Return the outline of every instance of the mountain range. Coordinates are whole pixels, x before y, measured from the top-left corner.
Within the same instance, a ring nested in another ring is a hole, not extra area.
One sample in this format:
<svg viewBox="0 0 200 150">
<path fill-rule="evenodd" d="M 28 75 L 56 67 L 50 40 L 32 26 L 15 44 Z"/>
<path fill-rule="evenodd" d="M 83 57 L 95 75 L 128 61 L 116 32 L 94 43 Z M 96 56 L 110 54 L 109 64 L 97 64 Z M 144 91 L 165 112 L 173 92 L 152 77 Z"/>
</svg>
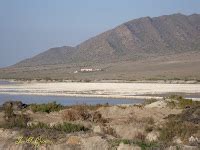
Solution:
<svg viewBox="0 0 200 150">
<path fill-rule="evenodd" d="M 200 79 L 200 60 L 200 15 L 198 14 L 187 15 L 179 14 L 173 14 L 153 18 L 147 17 L 137 19 L 129 21 L 120 25 L 115 28 L 89 39 L 86 41 L 74 47 L 67 46 L 52 48 L 31 58 L 27 59 L 7 68 L 0 69 L 0 78 L 18 78 L 37 79 L 41 78 L 64 79 L 102 79 L 123 79 L 127 80 L 148 79 L 157 79 L 161 78 L 166 79 L 190 79 Z M 85 73 L 86 72 L 79 72 L 81 68 L 89 68 L 98 69 L 102 70 L 98 72 L 94 71 Z M 78 73 L 73 73 L 78 70 Z"/>
</svg>

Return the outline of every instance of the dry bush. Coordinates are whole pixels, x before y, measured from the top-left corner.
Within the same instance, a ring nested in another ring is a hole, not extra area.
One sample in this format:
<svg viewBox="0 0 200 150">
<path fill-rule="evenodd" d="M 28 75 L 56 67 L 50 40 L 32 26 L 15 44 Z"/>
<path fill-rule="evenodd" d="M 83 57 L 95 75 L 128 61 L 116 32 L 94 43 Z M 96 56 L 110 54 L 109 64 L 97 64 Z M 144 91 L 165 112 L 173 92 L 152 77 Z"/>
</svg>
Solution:
<svg viewBox="0 0 200 150">
<path fill-rule="evenodd" d="M 103 118 L 101 114 L 97 111 L 91 111 L 87 109 L 89 108 L 84 105 L 77 105 L 72 108 L 64 110 L 62 116 L 63 120 L 68 121 L 85 120 L 97 123 L 106 123 L 107 121 L 107 120 Z"/>
<path fill-rule="evenodd" d="M 96 111 L 97 112 L 93 112 L 91 115 L 91 120 L 90 121 L 97 123 L 106 123 L 109 121 L 107 119 L 103 118 L 101 114 L 100 113 Z"/>
<path fill-rule="evenodd" d="M 67 109 L 63 111 L 62 116 L 63 120 L 68 121 L 74 121 L 82 119 L 81 118 L 81 116 L 77 110 L 71 109 Z"/>
<path fill-rule="evenodd" d="M 88 108 L 84 105 L 78 105 L 73 108 L 75 109 L 82 120 L 88 120 L 91 116 L 91 115 L 88 110 Z"/>
</svg>

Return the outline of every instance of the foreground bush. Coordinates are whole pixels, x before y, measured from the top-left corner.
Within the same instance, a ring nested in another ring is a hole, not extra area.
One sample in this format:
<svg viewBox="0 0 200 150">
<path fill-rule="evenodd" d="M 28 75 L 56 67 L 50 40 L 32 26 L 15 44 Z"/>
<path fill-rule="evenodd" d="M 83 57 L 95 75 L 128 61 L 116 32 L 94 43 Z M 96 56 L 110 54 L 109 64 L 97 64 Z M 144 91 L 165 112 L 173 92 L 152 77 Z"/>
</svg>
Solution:
<svg viewBox="0 0 200 150">
<path fill-rule="evenodd" d="M 15 114 L 14 112 L 13 103 L 5 103 L 7 104 L 3 105 L 4 117 L 4 122 L 1 122 L 0 127 L 5 128 L 22 128 L 26 127 L 27 123 L 30 119 L 28 116 L 21 113 L 19 114 Z"/>
</svg>

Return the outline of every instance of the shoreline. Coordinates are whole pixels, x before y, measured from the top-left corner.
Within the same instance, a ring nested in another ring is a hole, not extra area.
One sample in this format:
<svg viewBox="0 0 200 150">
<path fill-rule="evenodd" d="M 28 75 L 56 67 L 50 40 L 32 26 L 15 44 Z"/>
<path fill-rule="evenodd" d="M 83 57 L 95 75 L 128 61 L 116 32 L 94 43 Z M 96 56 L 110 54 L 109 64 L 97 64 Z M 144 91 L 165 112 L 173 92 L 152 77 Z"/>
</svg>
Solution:
<svg viewBox="0 0 200 150">
<path fill-rule="evenodd" d="M 159 100 L 163 98 L 164 97 L 158 96 L 137 96 L 139 95 L 133 96 L 124 96 L 108 95 L 89 95 L 81 94 L 83 95 L 79 94 L 60 94 L 56 93 L 58 94 L 41 93 L 12 93 L 0 92 L 0 96 L 1 94 L 6 95 L 23 95 L 30 96 L 28 95 L 37 96 L 48 96 L 63 97 L 70 97 L 85 98 L 101 98 L 110 99 L 108 98 L 117 99 L 125 99 L 136 100 L 136 99 L 143 100 L 154 99 L 152 98 L 157 99 Z M 200 98 L 199 99 L 200 101 Z"/>
<path fill-rule="evenodd" d="M 88 82 L 77 80 L 66 80 L 62 79 L 52 80 L 36 79 L 26 79 L 22 80 L 18 79 L 0 79 L 0 81 L 3 81 L 13 83 L 151 83 L 168 84 L 200 84 L 200 81 L 198 80 L 193 79 L 189 80 L 175 79 L 155 79 L 137 80 L 105 80 L 92 80 Z"/>
<path fill-rule="evenodd" d="M 62 94 L 52 94 L 36 93 L 4 93 L 0 92 L 0 96 L 1 94 L 4 95 L 12 95 L 29 96 L 48 96 L 61 97 L 65 97 L 82 98 L 94 98 L 111 99 L 120 99 L 124 100 L 123 99 L 131 100 L 135 101 L 133 100 L 148 100 L 152 99 L 161 100 L 163 99 L 163 96 L 138 96 L 140 95 L 132 96 L 120 96 L 104 95 L 84 95 L 76 94 L 78 95 Z M 200 101 L 200 98 L 191 97 L 187 97 L 187 99 L 192 99 L 194 101 Z"/>
</svg>

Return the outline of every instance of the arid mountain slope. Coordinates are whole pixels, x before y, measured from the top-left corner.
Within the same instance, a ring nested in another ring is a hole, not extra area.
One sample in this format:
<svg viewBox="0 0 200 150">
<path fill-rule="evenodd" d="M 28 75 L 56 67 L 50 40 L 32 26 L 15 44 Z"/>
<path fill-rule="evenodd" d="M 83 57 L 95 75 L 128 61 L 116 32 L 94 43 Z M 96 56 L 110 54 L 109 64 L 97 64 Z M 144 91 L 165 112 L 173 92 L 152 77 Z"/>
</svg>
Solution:
<svg viewBox="0 0 200 150">
<path fill-rule="evenodd" d="M 97 73 L 93 73 L 92 78 L 99 76 L 101 76 L 100 79 L 105 78 L 125 79 L 128 78 L 135 79 L 138 73 L 140 78 L 144 74 L 144 78 L 153 78 L 156 76 L 170 76 L 170 78 L 177 77 L 190 77 L 198 78 L 200 75 L 200 69 L 196 66 L 198 63 L 200 51 L 200 14 L 195 14 L 187 16 L 180 14 L 174 14 L 152 18 L 148 17 L 136 19 L 125 23 L 113 29 L 96 36 L 74 47 L 68 47 L 66 46 L 57 48 L 53 48 L 32 58 L 22 61 L 11 67 L 0 70 L 0 78 L 16 78 L 14 77 L 23 78 L 25 77 L 30 78 L 42 78 L 46 77 L 59 78 L 65 78 L 69 79 L 73 78 L 77 78 L 85 76 L 84 74 L 74 75 L 73 72 L 83 67 L 93 67 L 100 68 L 105 71 Z M 125 77 L 121 74 L 126 74 L 126 77 Z M 162 70 L 161 74 L 157 73 Z M 154 65 L 154 69 L 150 68 Z M 113 74 L 117 76 L 113 78 Z M 148 72 L 150 73 L 148 77 Z"/>
<path fill-rule="evenodd" d="M 200 15 L 195 14 L 187 16 L 180 14 L 173 14 L 175 15 L 164 16 L 153 18 L 147 17 L 134 20 L 125 23 L 115 28 L 90 39 L 82 43 L 74 48 L 70 47 L 53 48 L 44 53 L 38 55 L 32 58 L 22 62 L 18 63 L 18 66 L 30 66 L 54 64 L 65 63 L 81 63 L 85 62 L 90 63 L 113 62 L 121 60 L 129 60 L 133 61 L 144 58 L 149 57 L 157 57 L 157 56 L 173 54 L 191 51 L 200 51 Z"/>
</svg>

